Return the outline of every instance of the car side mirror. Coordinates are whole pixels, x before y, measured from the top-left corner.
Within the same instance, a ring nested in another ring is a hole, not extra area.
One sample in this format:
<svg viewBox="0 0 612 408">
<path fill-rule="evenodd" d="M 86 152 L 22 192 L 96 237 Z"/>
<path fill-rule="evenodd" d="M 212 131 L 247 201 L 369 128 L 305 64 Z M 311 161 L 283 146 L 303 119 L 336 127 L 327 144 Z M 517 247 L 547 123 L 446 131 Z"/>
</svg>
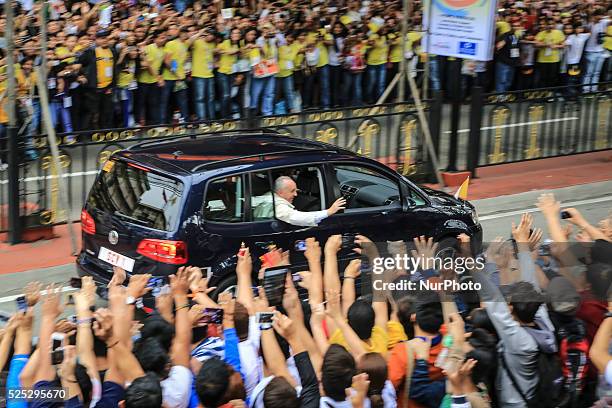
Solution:
<svg viewBox="0 0 612 408">
<path fill-rule="evenodd" d="M 406 197 L 403 202 L 403 210 L 406 211 L 416 206 L 417 204 L 415 200 L 410 197 Z"/>
</svg>

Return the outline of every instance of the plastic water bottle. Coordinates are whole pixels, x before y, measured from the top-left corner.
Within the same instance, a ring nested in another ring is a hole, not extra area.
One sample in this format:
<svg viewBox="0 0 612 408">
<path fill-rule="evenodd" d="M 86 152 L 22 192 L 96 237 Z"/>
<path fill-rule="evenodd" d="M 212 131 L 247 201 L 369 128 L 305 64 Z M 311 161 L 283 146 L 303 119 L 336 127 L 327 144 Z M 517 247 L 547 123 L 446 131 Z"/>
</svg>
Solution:
<svg viewBox="0 0 612 408">
<path fill-rule="evenodd" d="M 443 368 L 444 366 L 449 353 L 449 350 L 453 343 L 453 339 L 451 335 L 446 335 L 442 341 L 443 347 L 439 354 L 438 355 L 434 365 L 439 368 Z"/>
</svg>

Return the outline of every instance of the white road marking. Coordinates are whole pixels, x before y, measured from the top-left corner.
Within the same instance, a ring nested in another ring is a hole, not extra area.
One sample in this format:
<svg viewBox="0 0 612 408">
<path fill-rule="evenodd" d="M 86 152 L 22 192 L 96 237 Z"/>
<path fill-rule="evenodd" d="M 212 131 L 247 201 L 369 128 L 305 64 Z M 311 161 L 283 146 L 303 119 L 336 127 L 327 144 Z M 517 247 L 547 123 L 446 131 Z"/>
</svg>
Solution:
<svg viewBox="0 0 612 408">
<path fill-rule="evenodd" d="M 496 126 L 481 127 L 480 130 L 488 130 L 495 129 L 516 127 L 525 126 L 536 124 L 540 124 L 560 122 L 567 121 L 578 120 L 580 117 L 569 117 L 567 118 L 563 118 L 543 120 L 538 121 L 522 122 L 511 124 Z M 457 133 L 468 133 L 471 129 L 459 129 Z M 450 134 L 452 131 L 444 131 L 445 134 Z"/>
<path fill-rule="evenodd" d="M 13 301 L 14 301 L 19 297 L 24 295 L 22 294 L 16 294 L 18 295 L 13 295 L 0 298 L 0 303 L 5 303 Z M 75 291 L 78 289 L 68 286 L 66 286 L 61 288 L 62 293 Z M 44 291 L 40 291 L 41 295 L 46 295 L 47 291 L 43 290 Z"/>
<path fill-rule="evenodd" d="M 482 216 L 479 216 L 479 220 L 483 221 L 514 216 L 521 215 L 524 213 L 531 213 L 540 211 L 538 207 L 521 210 L 518 210 Z M 590 199 L 580 200 L 570 202 L 566 202 L 562 204 L 562 208 L 567 208 L 574 207 L 587 204 L 593 204 L 603 202 L 612 201 L 612 196 L 605 196 L 607 197 L 602 197 Z"/>
<path fill-rule="evenodd" d="M 98 174 L 98 170 L 92 170 L 90 171 L 80 172 L 68 173 L 63 175 L 63 178 L 72 177 L 78 177 L 83 176 L 94 175 Z M 29 177 L 24 179 L 20 179 L 20 181 L 30 182 L 35 181 L 41 181 L 45 179 L 47 180 L 59 177 L 56 175 L 50 175 L 46 176 Z M 0 184 L 7 184 L 9 180 L 0 180 Z"/>
</svg>

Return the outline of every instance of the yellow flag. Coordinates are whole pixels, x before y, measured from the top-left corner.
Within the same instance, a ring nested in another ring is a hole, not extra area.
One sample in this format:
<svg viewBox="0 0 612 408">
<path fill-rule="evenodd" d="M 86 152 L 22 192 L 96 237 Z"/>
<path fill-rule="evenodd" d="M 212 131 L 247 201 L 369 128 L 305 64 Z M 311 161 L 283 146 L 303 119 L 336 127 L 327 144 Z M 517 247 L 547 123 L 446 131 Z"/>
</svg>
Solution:
<svg viewBox="0 0 612 408">
<path fill-rule="evenodd" d="M 469 182 L 469 175 L 464 182 L 461 185 L 454 195 L 455 198 L 467 199 Z"/>
</svg>

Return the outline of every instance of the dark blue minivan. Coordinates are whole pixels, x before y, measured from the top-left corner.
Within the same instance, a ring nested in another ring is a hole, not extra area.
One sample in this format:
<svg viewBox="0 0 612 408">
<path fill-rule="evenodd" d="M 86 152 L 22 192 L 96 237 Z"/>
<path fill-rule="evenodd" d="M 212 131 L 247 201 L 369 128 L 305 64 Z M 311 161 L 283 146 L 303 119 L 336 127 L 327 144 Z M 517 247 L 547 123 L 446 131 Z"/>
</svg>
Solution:
<svg viewBox="0 0 612 408">
<path fill-rule="evenodd" d="M 278 248 L 293 249 L 296 241 L 314 237 L 323 243 L 330 235 L 344 233 L 361 233 L 374 241 L 407 240 L 419 235 L 433 236 L 442 246 L 453 245 L 458 234 L 467 233 L 476 247 L 482 243 L 482 232 L 475 209 L 470 203 L 441 192 L 418 186 L 393 170 L 377 162 L 336 146 L 275 134 L 268 131 L 245 132 L 201 137 L 186 136 L 142 143 L 113 155 L 100 172 L 89 194 L 81 215 L 83 246 L 77 261 L 80 276 L 91 275 L 99 285 L 106 286 L 112 275 L 112 265 L 122 266 L 129 274 L 148 273 L 160 277 L 168 276 L 182 265 L 197 265 L 209 275 L 211 285 L 221 291 L 235 284 L 236 253 L 243 241 L 250 249 L 256 261 L 273 242 Z M 315 227 L 300 227 L 287 224 L 275 218 L 274 211 L 259 211 L 271 195 L 275 179 L 282 175 L 293 177 L 300 192 L 293 203 L 299 211 L 326 210 L 340 195 L 347 199 L 347 209 L 326 219 Z M 303 253 L 292 251 L 291 264 L 297 270 L 305 269 L 306 263 Z M 349 257 L 351 252 L 348 248 L 340 257 Z"/>
</svg>

